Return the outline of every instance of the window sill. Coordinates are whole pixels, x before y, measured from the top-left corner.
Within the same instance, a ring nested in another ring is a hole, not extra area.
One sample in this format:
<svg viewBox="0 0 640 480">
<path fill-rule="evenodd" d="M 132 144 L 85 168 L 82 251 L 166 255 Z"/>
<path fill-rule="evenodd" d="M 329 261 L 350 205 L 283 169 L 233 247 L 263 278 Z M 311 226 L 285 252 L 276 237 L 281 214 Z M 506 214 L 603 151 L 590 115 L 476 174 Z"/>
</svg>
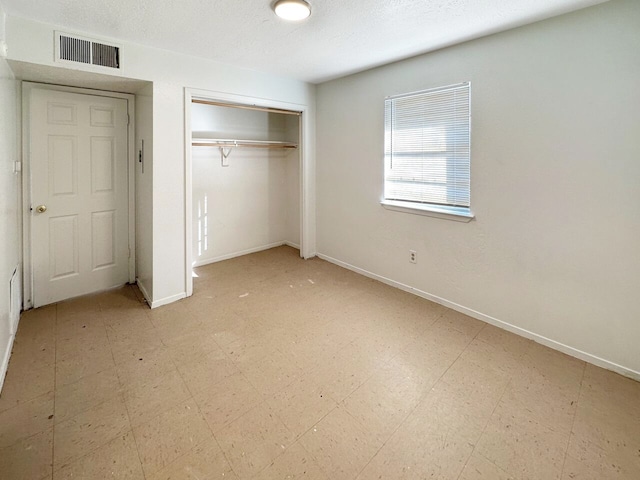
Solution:
<svg viewBox="0 0 640 480">
<path fill-rule="evenodd" d="M 476 217 L 471 211 L 465 209 L 454 207 L 441 207 L 433 205 L 419 204 L 415 203 L 389 200 L 382 200 L 380 203 L 384 208 L 389 210 L 412 214 L 421 215 L 467 223 Z"/>
</svg>

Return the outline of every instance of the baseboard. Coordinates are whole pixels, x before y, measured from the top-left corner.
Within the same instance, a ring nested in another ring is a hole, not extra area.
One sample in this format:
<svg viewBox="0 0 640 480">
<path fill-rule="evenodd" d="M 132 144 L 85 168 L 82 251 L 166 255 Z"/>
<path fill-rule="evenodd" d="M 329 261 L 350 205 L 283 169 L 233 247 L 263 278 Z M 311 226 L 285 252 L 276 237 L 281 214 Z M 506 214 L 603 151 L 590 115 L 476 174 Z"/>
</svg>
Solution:
<svg viewBox="0 0 640 480">
<path fill-rule="evenodd" d="M 0 367 L 0 392 L 1 394 L 9 363 L 15 335 L 10 335 L 6 351 Z"/>
<path fill-rule="evenodd" d="M 194 267 L 198 267 L 222 261 L 241 256 L 262 251 L 281 246 L 286 245 L 299 249 L 299 247 L 292 243 L 284 241 L 269 244 L 227 254 L 215 257 L 210 259 L 202 260 L 194 262 Z"/>
<path fill-rule="evenodd" d="M 151 309 L 153 309 L 165 305 L 169 304 L 182 299 L 186 298 L 186 291 L 178 294 L 163 298 L 158 300 L 154 300 L 149 303 Z"/>
<path fill-rule="evenodd" d="M 640 382 L 640 372 L 599 357 L 540 335 L 509 323 L 490 316 L 421 290 L 371 272 L 318 252 L 318 257 L 329 262 L 394 287 L 408 292 L 442 305 L 492 325 L 529 339 L 553 349 L 595 365 L 615 372 Z"/>
<path fill-rule="evenodd" d="M 285 241 L 283 244 L 284 245 L 294 248 L 298 250 L 300 250 L 300 245 L 292 242 Z"/>
<path fill-rule="evenodd" d="M 136 279 L 136 283 L 143 296 L 148 304 L 151 308 L 152 300 L 151 296 L 148 292 L 144 284 L 137 278 Z"/>
</svg>

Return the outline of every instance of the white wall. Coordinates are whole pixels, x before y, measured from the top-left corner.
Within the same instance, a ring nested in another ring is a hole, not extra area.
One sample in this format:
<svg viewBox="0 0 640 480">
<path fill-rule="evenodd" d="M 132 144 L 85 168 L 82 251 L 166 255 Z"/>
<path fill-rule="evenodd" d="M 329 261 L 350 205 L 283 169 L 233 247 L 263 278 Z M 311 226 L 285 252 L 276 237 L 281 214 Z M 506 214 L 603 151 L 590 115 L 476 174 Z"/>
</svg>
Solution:
<svg viewBox="0 0 640 480">
<path fill-rule="evenodd" d="M 153 167 L 153 85 L 150 84 L 135 95 L 136 105 L 136 117 L 135 121 L 136 137 L 136 242 L 136 271 L 137 283 L 148 301 L 153 299 Z M 141 163 L 139 156 L 141 149 L 143 153 Z"/>
<path fill-rule="evenodd" d="M 0 57 L 0 239 L 0 390 L 2 385 L 8 364 L 13 337 L 10 327 L 10 310 L 11 312 L 9 282 L 14 271 L 19 265 L 21 256 L 20 237 L 20 199 L 19 195 L 20 175 L 14 172 L 14 163 L 17 159 L 16 153 L 17 135 L 17 94 L 15 79 L 4 58 Z M 4 13 L 0 7 L 0 42 L 4 41 Z M 21 276 L 20 268 L 17 277 Z"/>
<path fill-rule="evenodd" d="M 285 238 L 288 244 L 300 247 L 301 201 L 300 166 L 300 153 L 303 147 L 299 144 L 297 151 L 288 151 L 285 164 L 286 176 L 286 194 L 287 202 L 285 206 L 286 212 L 286 230 Z M 286 116 L 285 126 L 286 132 L 284 138 L 288 141 L 300 143 L 300 118 L 296 116 Z"/>
<path fill-rule="evenodd" d="M 299 217 L 290 218 L 291 202 L 298 201 L 299 178 L 288 174 L 299 161 L 298 150 L 250 149 L 232 149 L 227 159 L 228 165 L 223 168 L 219 148 L 197 146 L 192 149 L 193 191 L 192 215 L 193 221 L 192 244 L 193 260 L 197 266 L 286 243 L 296 244 L 300 234 L 289 236 L 290 232 L 299 232 Z M 298 142 L 298 138 L 290 135 L 291 125 L 297 124 L 298 116 L 198 104 L 194 104 L 191 109 L 192 115 L 191 124 L 194 138 L 206 138 L 287 141 Z"/>
<path fill-rule="evenodd" d="M 128 43 L 114 39 L 123 45 L 123 76 L 153 82 L 153 197 L 150 201 L 153 205 L 152 221 L 153 229 L 153 305 L 159 305 L 179 299 L 186 294 L 185 181 L 184 88 L 188 87 L 309 106 L 306 143 L 314 148 L 315 87 L 299 81 L 230 66 L 210 61 Z M 15 17 L 7 17 L 7 35 L 10 59 L 44 65 L 54 65 L 53 32 L 57 27 Z M 310 219 L 307 238 L 310 251 L 315 252 L 315 224 L 314 191 L 309 191 L 310 201 L 305 205 Z M 313 188 L 314 158 L 307 158 L 310 167 L 306 172 L 308 184 Z M 89 36 L 92 32 L 78 32 Z"/>
<path fill-rule="evenodd" d="M 442 302 L 456 303 L 458 309 L 640 379 L 640 242 L 640 88 L 640 2 L 630 0 L 615 1 L 320 85 L 318 89 L 317 209 L 318 253 L 438 298 Z M 471 80 L 472 84 L 472 208 L 477 218 L 468 224 L 386 210 L 378 204 L 382 194 L 383 156 L 383 101 L 385 96 Z M 418 265 L 408 263 L 408 250 L 418 251 Z"/>
</svg>

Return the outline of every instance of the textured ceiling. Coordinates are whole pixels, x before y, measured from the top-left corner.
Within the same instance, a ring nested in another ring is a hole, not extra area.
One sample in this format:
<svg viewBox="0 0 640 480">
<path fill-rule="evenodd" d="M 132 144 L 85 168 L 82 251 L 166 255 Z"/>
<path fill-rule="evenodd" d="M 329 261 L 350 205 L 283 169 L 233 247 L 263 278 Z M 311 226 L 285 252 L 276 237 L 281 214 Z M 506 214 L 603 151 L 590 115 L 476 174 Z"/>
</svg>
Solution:
<svg viewBox="0 0 640 480">
<path fill-rule="evenodd" d="M 71 31 L 122 40 L 207 58 L 225 63 L 292 77 L 315 83 L 338 77 L 442 47 L 600 3 L 607 0 L 311 0 L 312 16 L 299 23 L 288 23 L 276 17 L 271 10 L 272 0 L 0 0 L 7 14 L 28 18 L 65 27 Z"/>
</svg>

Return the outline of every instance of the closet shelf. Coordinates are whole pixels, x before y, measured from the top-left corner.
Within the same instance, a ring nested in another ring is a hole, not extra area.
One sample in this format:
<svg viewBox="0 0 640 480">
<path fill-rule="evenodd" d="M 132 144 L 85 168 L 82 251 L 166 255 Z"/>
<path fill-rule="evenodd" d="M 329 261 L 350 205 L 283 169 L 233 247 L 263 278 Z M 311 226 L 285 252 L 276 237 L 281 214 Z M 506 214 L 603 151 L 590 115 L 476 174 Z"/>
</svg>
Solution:
<svg viewBox="0 0 640 480">
<path fill-rule="evenodd" d="M 194 138 L 192 141 L 192 146 L 220 147 L 221 148 L 273 148 L 294 149 L 299 148 L 297 144 L 292 142 L 270 141 L 248 140 L 224 139 L 216 139 Z"/>
</svg>

